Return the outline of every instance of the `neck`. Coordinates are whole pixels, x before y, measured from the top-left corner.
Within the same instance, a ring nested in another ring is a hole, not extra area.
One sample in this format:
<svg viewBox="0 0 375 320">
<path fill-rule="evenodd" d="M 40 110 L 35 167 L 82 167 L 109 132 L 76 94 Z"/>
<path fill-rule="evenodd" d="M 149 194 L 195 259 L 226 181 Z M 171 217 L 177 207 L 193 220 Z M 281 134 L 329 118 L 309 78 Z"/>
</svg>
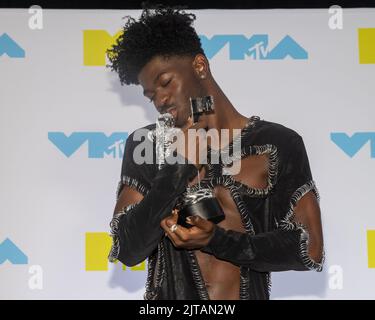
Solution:
<svg viewBox="0 0 375 320">
<path fill-rule="evenodd" d="M 208 129 L 214 128 L 218 130 L 225 129 L 229 129 L 231 133 L 232 129 L 241 129 L 245 127 L 248 122 L 248 118 L 240 114 L 235 108 L 218 85 L 215 84 L 214 88 L 212 90 L 208 90 L 208 95 L 213 96 L 214 102 L 214 106 L 215 110 L 213 114 L 208 115 L 207 121 L 208 125 Z"/>
</svg>

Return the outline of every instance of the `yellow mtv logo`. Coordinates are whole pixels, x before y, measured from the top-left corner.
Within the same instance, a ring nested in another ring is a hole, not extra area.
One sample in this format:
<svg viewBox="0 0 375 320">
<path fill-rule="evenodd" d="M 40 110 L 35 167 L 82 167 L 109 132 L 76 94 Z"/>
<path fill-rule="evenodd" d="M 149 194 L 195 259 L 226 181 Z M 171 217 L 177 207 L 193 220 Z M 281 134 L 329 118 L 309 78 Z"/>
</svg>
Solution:
<svg viewBox="0 0 375 320">
<path fill-rule="evenodd" d="M 106 51 L 114 45 L 118 37 L 122 36 L 122 31 L 117 32 L 113 37 L 105 30 L 83 30 L 83 57 L 85 66 L 104 66 L 106 63 Z"/>
<path fill-rule="evenodd" d="M 359 56 L 359 60 L 360 64 L 375 64 L 375 28 L 359 28 L 358 31 Z"/>
<path fill-rule="evenodd" d="M 108 271 L 108 255 L 110 251 L 112 243 L 112 239 L 108 233 L 104 232 L 87 232 L 85 237 L 86 263 L 86 271 Z M 145 260 L 139 264 L 130 268 L 133 271 L 145 271 Z M 123 264 L 123 270 L 126 270 L 126 266 Z"/>
<path fill-rule="evenodd" d="M 368 267 L 371 268 L 375 268 L 375 230 L 367 230 L 367 240 L 368 258 Z"/>
</svg>

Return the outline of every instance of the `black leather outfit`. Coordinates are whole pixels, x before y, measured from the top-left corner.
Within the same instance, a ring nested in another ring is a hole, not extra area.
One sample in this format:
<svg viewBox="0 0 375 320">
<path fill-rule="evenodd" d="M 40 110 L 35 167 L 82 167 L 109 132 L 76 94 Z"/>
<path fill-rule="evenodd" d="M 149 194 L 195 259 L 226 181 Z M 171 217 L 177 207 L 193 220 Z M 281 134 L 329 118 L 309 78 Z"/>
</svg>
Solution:
<svg viewBox="0 0 375 320">
<path fill-rule="evenodd" d="M 313 261 L 307 254 L 308 233 L 305 227 L 292 221 L 294 208 L 297 202 L 303 195 L 312 190 L 319 201 L 319 195 L 311 174 L 310 167 L 303 140 L 296 132 L 280 124 L 261 120 L 257 116 L 253 116 L 241 133 L 241 157 L 267 153 L 269 157 L 268 187 L 262 189 L 252 188 L 235 180 L 229 175 L 222 175 L 223 164 L 207 164 L 207 176 L 201 182 L 201 186 L 213 188 L 217 185 L 221 185 L 230 190 L 231 195 L 238 208 L 246 233 L 227 231 L 216 225 L 214 235 L 209 244 L 200 250 L 240 266 L 240 299 L 269 299 L 270 287 L 270 272 L 292 270 L 322 270 L 324 257 L 320 263 Z M 175 248 L 160 226 L 160 221 L 171 214 L 177 199 L 186 189 L 188 181 L 198 173 L 196 167 L 191 164 L 182 164 L 166 165 L 160 170 L 153 164 L 135 165 L 132 155 L 135 146 L 141 142 L 133 141 L 133 133 L 127 139 L 122 166 L 121 179 L 117 191 L 117 199 L 124 185 L 131 186 L 145 196 L 140 203 L 128 206 L 114 216 L 111 222 L 113 245 L 108 259 L 113 262 L 117 259 L 126 265 L 133 266 L 148 258 L 148 274 L 144 299 L 209 299 L 194 251 Z M 144 128 L 151 130 L 155 128 L 155 123 Z M 233 141 L 225 151 L 231 153 Z"/>
</svg>

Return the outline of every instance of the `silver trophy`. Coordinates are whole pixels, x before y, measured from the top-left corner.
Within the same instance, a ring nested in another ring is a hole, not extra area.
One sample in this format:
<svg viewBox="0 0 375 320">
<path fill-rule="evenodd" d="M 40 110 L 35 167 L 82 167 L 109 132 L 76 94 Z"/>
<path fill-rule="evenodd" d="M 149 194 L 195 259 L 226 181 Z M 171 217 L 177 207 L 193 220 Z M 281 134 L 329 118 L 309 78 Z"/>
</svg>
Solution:
<svg viewBox="0 0 375 320">
<path fill-rule="evenodd" d="M 177 203 L 176 209 L 178 209 L 178 221 L 177 223 L 187 228 L 192 227 L 187 221 L 186 223 L 186 218 L 190 216 L 199 216 L 216 224 L 220 222 L 225 219 L 225 215 L 219 203 L 213 193 L 213 189 L 204 188 L 200 187 L 200 183 L 198 188 L 193 188 L 187 187 L 186 192 L 182 194 Z"/>
<path fill-rule="evenodd" d="M 159 116 L 156 122 L 156 126 L 154 130 L 149 132 L 149 138 L 156 143 L 156 160 L 158 164 L 158 169 L 161 169 L 165 163 L 165 159 L 171 154 L 170 147 L 174 140 L 179 130 L 178 128 L 175 128 L 175 121 L 173 117 L 170 113 L 164 113 Z"/>
<path fill-rule="evenodd" d="M 213 97 L 211 96 L 203 96 L 205 97 L 190 98 L 191 113 L 193 120 L 193 124 L 195 124 L 198 120 L 200 115 L 204 113 L 212 113 L 214 110 L 214 104 Z"/>
<path fill-rule="evenodd" d="M 225 215 L 219 203 L 213 193 L 213 190 L 206 188 L 202 188 L 200 185 L 199 172 L 198 175 L 198 184 L 192 187 L 187 187 L 185 192 L 177 199 L 176 208 L 179 211 L 178 224 L 188 228 L 192 226 L 185 221 L 188 216 L 195 216 L 197 215 L 214 223 L 218 223 L 225 219 Z M 167 157 L 171 155 L 170 147 L 179 129 L 175 127 L 175 122 L 173 116 L 167 112 L 159 116 L 157 121 L 155 130 L 150 132 L 150 139 L 156 142 L 156 154 L 159 171 L 164 164 Z M 212 95 L 207 97 L 197 98 L 191 98 L 191 114 L 193 118 L 193 123 L 197 122 L 201 114 L 214 111 Z"/>
</svg>

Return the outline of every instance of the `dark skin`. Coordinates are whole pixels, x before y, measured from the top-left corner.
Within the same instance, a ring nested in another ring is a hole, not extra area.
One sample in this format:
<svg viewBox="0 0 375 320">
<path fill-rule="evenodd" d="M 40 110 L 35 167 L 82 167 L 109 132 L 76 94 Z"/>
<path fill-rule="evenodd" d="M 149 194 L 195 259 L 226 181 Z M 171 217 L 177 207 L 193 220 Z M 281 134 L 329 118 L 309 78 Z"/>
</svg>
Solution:
<svg viewBox="0 0 375 320">
<path fill-rule="evenodd" d="M 143 87 L 145 96 L 152 100 L 157 110 L 162 114 L 168 110 L 175 118 L 176 126 L 180 128 L 187 139 L 187 129 L 230 129 L 230 140 L 233 140 L 232 129 L 241 129 L 247 124 L 248 118 L 240 114 L 234 107 L 218 85 L 211 74 L 208 61 L 204 55 L 199 54 L 194 57 L 180 57 L 174 56 L 167 59 L 159 56 L 155 57 L 144 66 L 138 76 L 139 83 Z M 212 222 L 196 217 L 190 217 L 188 221 L 194 227 L 186 228 L 179 225 L 173 233 L 169 227 L 177 223 L 178 213 L 175 209 L 169 217 L 162 220 L 160 225 L 176 248 L 194 249 L 210 299 L 239 299 L 240 277 L 239 267 L 229 262 L 217 259 L 212 255 L 203 253 L 200 249 L 208 244 L 213 235 L 215 226 Z M 310 191 L 301 198 L 295 208 L 295 220 L 304 224 L 310 233 L 309 252 L 310 257 L 316 261 L 320 261 L 323 245 L 323 239 L 319 205 L 314 194 Z M 241 171 L 233 176 L 234 179 L 251 187 L 263 188 L 267 187 L 268 165 L 268 158 L 265 154 L 257 156 L 249 156 L 241 160 Z M 225 213 L 226 218 L 217 225 L 225 229 L 245 232 L 238 210 L 227 189 L 218 185 L 213 191 Z M 190 106 L 189 97 L 199 97 L 211 94 L 214 98 L 215 108 L 215 113 L 201 116 L 198 123 L 193 125 L 190 117 Z M 128 205 L 143 200 L 143 195 L 126 185 L 121 193 L 115 208 L 115 212 Z M 204 177 L 207 169 L 199 163 L 199 154 L 206 151 L 202 146 L 197 153 L 197 157 L 185 156 L 200 169 L 200 179 Z M 198 181 L 196 176 L 188 185 L 193 185 Z M 190 142 L 186 140 L 186 150 L 191 147 Z"/>
</svg>

